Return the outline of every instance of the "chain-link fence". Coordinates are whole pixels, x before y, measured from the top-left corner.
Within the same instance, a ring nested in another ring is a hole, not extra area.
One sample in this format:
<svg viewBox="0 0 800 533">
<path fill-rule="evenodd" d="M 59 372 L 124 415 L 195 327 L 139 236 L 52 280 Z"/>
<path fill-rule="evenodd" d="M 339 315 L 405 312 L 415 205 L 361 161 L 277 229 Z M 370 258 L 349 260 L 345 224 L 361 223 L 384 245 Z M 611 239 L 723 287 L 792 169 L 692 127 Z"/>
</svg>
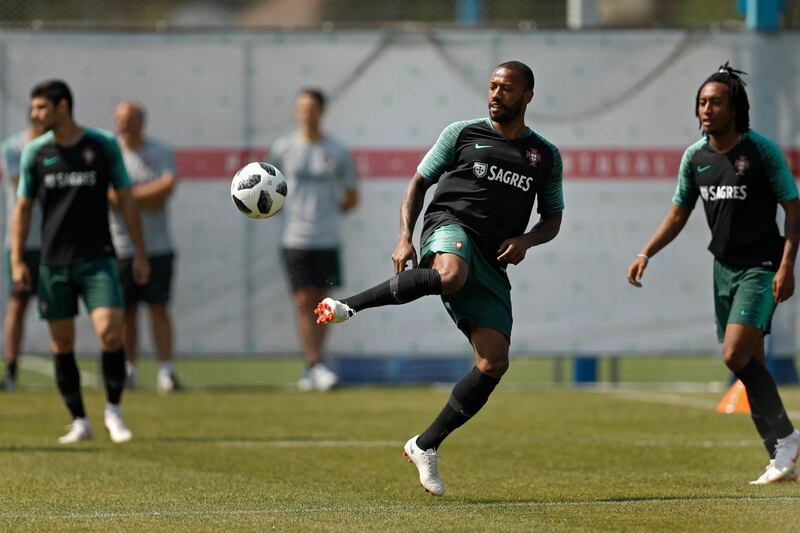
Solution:
<svg viewBox="0 0 800 533">
<path fill-rule="evenodd" d="M 272 0 L 142 0 L 135 2 L 124 0 L 3 0 L 0 4 L 0 24 L 8 26 L 155 27 L 293 27 L 297 28 L 366 27 L 409 24 L 442 26 L 466 24 L 481 26 L 528 29 L 564 28 L 567 24 L 568 0 L 436 0 Z M 744 25 L 743 0 L 597 0 L 598 25 L 602 27 L 673 28 L 708 27 L 740 27 Z M 783 25 L 788 28 L 800 25 L 800 0 L 786 0 L 783 4 Z"/>
</svg>

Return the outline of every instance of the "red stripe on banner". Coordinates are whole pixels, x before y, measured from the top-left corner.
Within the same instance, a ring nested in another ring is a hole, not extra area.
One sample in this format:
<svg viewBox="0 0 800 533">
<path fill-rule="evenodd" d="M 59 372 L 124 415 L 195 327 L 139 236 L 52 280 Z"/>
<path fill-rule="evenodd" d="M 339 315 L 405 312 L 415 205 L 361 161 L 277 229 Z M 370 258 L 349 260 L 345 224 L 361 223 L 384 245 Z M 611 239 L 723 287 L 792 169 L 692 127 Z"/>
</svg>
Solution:
<svg viewBox="0 0 800 533">
<path fill-rule="evenodd" d="M 561 150 L 566 179 L 676 179 L 683 149 L 625 148 L 579 148 Z M 180 176 L 189 179 L 228 179 L 248 161 L 266 161 L 267 154 L 266 150 L 247 149 L 184 148 L 176 150 L 176 162 Z M 353 149 L 351 153 L 357 166 L 359 177 L 363 179 L 376 179 L 411 178 L 427 149 Z M 800 174 L 800 148 L 783 151 L 794 175 Z"/>
</svg>

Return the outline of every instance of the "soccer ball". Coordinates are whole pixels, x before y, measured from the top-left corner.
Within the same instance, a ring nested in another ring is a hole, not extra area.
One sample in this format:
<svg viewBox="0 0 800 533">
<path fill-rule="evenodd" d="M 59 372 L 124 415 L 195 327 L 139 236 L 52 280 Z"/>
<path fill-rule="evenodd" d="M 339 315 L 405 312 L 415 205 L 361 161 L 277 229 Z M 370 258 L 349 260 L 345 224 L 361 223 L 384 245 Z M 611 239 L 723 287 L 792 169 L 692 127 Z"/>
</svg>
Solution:
<svg viewBox="0 0 800 533">
<path fill-rule="evenodd" d="M 251 162 L 240 169 L 232 179 L 231 188 L 231 197 L 238 210 L 248 217 L 259 219 L 268 218 L 279 212 L 283 207 L 287 193 L 287 186 L 286 181 L 281 171 L 274 166 L 263 162 Z"/>
</svg>

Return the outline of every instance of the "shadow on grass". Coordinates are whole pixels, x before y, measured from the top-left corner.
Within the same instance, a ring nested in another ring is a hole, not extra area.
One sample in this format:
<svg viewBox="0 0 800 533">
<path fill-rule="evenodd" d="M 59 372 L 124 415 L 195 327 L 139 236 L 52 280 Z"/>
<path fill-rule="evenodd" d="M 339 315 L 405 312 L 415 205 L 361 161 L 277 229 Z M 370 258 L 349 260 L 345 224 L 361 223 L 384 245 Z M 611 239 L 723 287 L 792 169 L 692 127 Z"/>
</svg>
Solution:
<svg viewBox="0 0 800 533">
<path fill-rule="evenodd" d="M 310 443 L 319 442 L 326 442 L 337 439 L 303 436 L 273 437 L 262 437 L 244 436 L 240 437 L 230 436 L 218 437 L 220 436 L 189 435 L 179 436 L 172 435 L 168 436 L 154 437 L 137 439 L 141 442 L 148 441 L 152 442 L 175 443 L 209 443 L 213 444 L 220 443 L 279 443 L 291 441 L 294 442 L 306 442 Z"/>
<path fill-rule="evenodd" d="M 621 496 L 610 498 L 586 499 L 574 500 L 570 499 L 556 500 L 522 498 L 518 499 L 511 498 L 507 499 L 462 499 L 461 503 L 469 505 L 483 505 L 503 507 L 524 506 L 568 506 L 572 505 L 579 506 L 604 505 L 647 503 L 662 503 L 696 501 L 758 501 L 762 500 L 775 501 L 775 495 L 738 494 L 740 495 L 718 494 L 719 495 L 693 495 L 675 496 L 661 495 L 639 496 Z M 796 496 L 792 495 L 782 499 L 800 500 L 800 495 Z"/>
<path fill-rule="evenodd" d="M 44 446 L 39 446 L 12 445 L 8 446 L 0 446 L 0 453 L 17 453 L 21 452 L 25 453 L 32 452 L 42 452 L 49 453 L 53 452 L 58 453 L 94 453 L 102 450 L 102 448 L 91 446 L 93 447 Z"/>
</svg>

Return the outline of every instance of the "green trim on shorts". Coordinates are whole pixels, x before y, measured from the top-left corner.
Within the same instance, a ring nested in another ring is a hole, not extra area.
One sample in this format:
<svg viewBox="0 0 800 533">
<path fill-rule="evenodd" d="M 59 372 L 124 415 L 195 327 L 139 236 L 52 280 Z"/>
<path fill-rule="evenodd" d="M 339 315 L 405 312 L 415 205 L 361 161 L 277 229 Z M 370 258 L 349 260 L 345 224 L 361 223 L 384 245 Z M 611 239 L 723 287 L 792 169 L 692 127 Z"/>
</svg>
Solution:
<svg viewBox="0 0 800 533">
<path fill-rule="evenodd" d="M 74 317 L 78 314 L 78 298 L 82 298 L 89 312 L 99 308 L 124 308 L 123 293 L 115 260 L 112 256 L 65 266 L 40 265 L 40 280 L 38 286 L 38 317 L 47 320 L 56 320 Z"/>
<path fill-rule="evenodd" d="M 775 272 L 759 267 L 747 268 L 734 268 L 715 259 L 714 264 L 714 293 L 717 336 L 719 343 L 723 342 L 725 330 L 728 323 L 742 324 L 751 326 L 761 330 L 767 335 L 770 331 L 771 321 L 776 308 L 772 288 L 772 284 Z"/>
<path fill-rule="evenodd" d="M 432 264 L 436 253 L 452 253 L 462 258 L 469 265 L 469 275 L 463 288 L 451 295 L 442 295 L 441 299 L 447 311 L 460 330 L 469 338 L 469 325 L 494 329 L 502 333 L 510 340 L 513 322 L 510 292 L 510 285 L 481 255 L 464 229 L 457 225 L 445 225 L 436 229 L 422 247 L 420 267 L 425 268 Z"/>
</svg>

